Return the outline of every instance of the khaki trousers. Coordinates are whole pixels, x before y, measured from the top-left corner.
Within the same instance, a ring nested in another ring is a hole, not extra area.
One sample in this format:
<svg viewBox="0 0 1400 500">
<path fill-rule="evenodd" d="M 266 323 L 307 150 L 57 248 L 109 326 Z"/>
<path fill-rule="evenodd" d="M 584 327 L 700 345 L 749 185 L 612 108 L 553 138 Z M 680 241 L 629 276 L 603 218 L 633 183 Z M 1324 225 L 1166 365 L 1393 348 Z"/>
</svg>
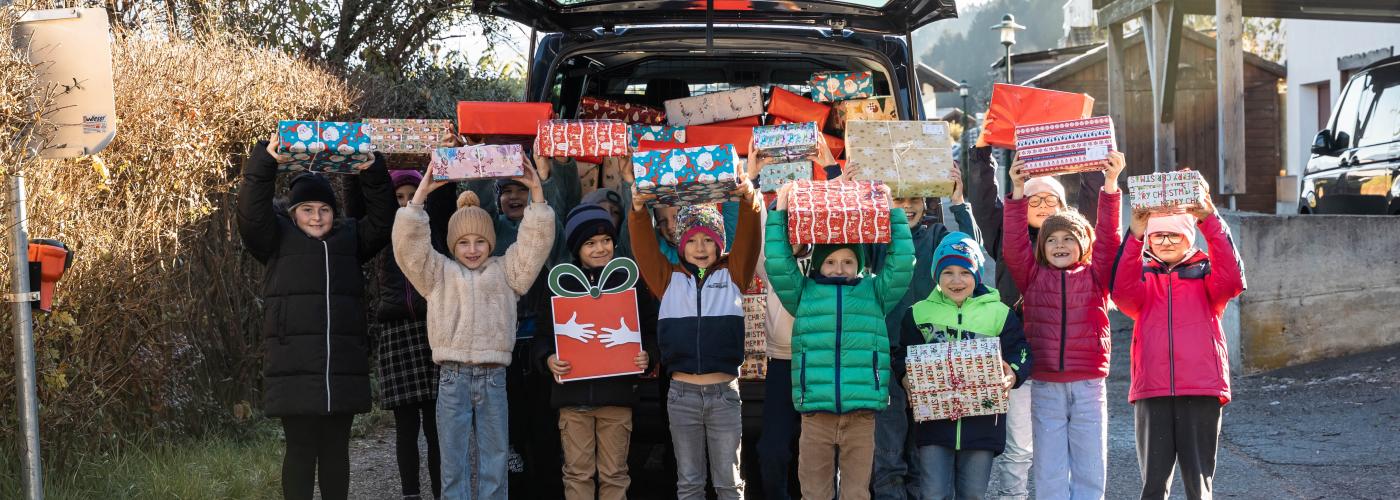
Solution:
<svg viewBox="0 0 1400 500">
<path fill-rule="evenodd" d="M 606 406 L 589 409 L 563 408 L 559 410 L 559 426 L 564 458 L 563 468 L 565 496 L 569 500 L 582 500 L 586 499 L 615 500 L 625 499 L 630 480 L 627 460 L 632 428 L 632 409 L 627 407 Z M 593 477 L 596 469 L 598 479 L 596 498 Z"/>
<path fill-rule="evenodd" d="M 803 414 L 799 444 L 798 474 L 803 499 L 831 499 L 835 497 L 836 487 L 834 480 L 839 466 L 841 482 L 839 487 L 841 500 L 868 500 L 870 496 L 870 482 L 874 458 L 875 416 L 872 411 L 858 411 L 841 415 L 826 413 L 815 413 Z"/>
</svg>

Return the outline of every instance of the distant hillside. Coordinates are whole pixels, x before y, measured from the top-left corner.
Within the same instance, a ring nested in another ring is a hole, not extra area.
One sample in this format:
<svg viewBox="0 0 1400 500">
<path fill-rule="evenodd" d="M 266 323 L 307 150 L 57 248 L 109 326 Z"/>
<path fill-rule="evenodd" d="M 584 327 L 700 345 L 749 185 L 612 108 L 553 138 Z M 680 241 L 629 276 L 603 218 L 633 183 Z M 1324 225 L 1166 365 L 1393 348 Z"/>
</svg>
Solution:
<svg viewBox="0 0 1400 500">
<path fill-rule="evenodd" d="M 959 2 L 959 18 L 937 22 L 916 32 L 914 36 L 914 51 L 918 60 L 932 66 L 955 80 L 966 80 L 972 89 L 972 95 L 982 103 L 972 107 L 982 108 L 989 97 L 993 78 L 990 66 L 1004 55 L 1004 50 L 999 41 L 999 35 L 989 28 L 1001 21 L 1002 15 L 1012 13 L 1019 24 L 1026 25 L 1027 29 L 1018 33 L 1017 43 L 1012 50 L 1017 53 L 1037 51 L 1055 47 L 1062 36 L 1063 13 L 1061 9 L 1064 0 L 992 0 L 982 4 L 972 6 Z"/>
</svg>

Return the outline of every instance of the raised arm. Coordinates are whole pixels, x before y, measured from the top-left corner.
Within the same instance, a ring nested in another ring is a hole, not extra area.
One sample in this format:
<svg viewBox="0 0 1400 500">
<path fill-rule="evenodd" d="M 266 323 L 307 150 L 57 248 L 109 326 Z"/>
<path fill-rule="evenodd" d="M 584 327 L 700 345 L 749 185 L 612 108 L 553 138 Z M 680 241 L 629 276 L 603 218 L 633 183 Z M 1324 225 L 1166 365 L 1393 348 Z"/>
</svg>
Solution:
<svg viewBox="0 0 1400 500">
<path fill-rule="evenodd" d="M 742 290 L 752 284 L 758 259 L 763 258 L 763 225 L 761 221 L 761 199 L 748 183 L 741 186 L 741 200 L 738 204 L 738 220 L 728 260 L 732 281 Z"/>
<path fill-rule="evenodd" d="M 428 215 L 421 204 L 411 201 L 407 206 L 399 209 L 393 222 L 392 235 L 392 249 L 395 260 L 409 282 L 424 296 L 430 296 L 439 284 L 444 268 L 453 263 L 449 258 L 436 250 L 431 243 L 431 232 Z"/>
<path fill-rule="evenodd" d="M 524 175 L 517 179 L 530 188 L 531 202 L 526 208 L 519 230 L 517 241 L 506 250 L 504 257 L 505 272 L 508 284 L 517 295 L 524 295 L 528 292 L 546 263 L 555 247 L 556 234 L 558 229 L 554 210 L 545 202 L 541 182 L 532 168 L 527 167 Z"/>
<path fill-rule="evenodd" d="M 767 274 L 768 285 L 773 291 L 789 314 L 796 315 L 805 279 L 795 258 L 788 237 L 787 213 L 784 205 L 781 210 L 771 211 L 766 214 L 766 230 L 764 250 L 765 258 L 761 266 Z"/>
<path fill-rule="evenodd" d="M 1001 198 L 997 178 L 997 164 L 990 147 L 978 147 L 968 150 L 969 163 L 968 167 L 969 177 L 965 180 L 973 216 L 981 231 L 985 232 L 986 239 L 982 241 L 983 246 L 994 259 L 1001 259 L 1002 247 L 1003 202 Z"/>
<path fill-rule="evenodd" d="M 1143 276 L 1143 257 L 1144 241 L 1137 235 L 1129 232 L 1121 245 L 1117 254 L 1112 262 L 1113 277 L 1109 287 L 1112 299 L 1116 306 L 1130 318 L 1137 319 L 1144 301 L 1147 288 Z"/>
<path fill-rule="evenodd" d="M 634 194 L 627 225 L 630 236 L 629 244 L 643 279 L 654 297 L 660 299 L 668 286 L 674 267 L 666 257 L 661 253 L 650 213 L 645 204 L 646 197 Z"/>
<path fill-rule="evenodd" d="M 361 171 L 358 178 L 365 212 L 358 220 L 358 256 L 362 263 L 374 258 L 389 242 L 397 205 L 383 154 L 374 153 L 374 161 L 370 167 Z"/>
<path fill-rule="evenodd" d="M 1242 293 L 1247 287 L 1241 258 L 1228 227 L 1218 214 L 1213 214 L 1199 223 L 1199 228 L 1205 237 L 1210 257 L 1211 271 L 1206 277 L 1207 290 L 1212 302 L 1216 306 L 1218 311 L 1222 311 L 1228 301 Z"/>
<path fill-rule="evenodd" d="M 903 209 L 895 208 L 890 210 L 891 243 L 885 246 L 886 254 L 882 268 L 877 271 L 875 289 L 880 298 L 884 315 L 892 313 L 906 293 L 913 276 L 913 270 L 915 262 L 915 251 L 907 219 Z"/>
<path fill-rule="evenodd" d="M 243 174 L 238 193 L 237 208 L 237 217 L 239 233 L 245 247 L 259 262 L 266 262 L 275 251 L 279 243 L 279 234 L 273 200 L 275 180 L 277 171 L 277 159 L 273 157 L 269 150 L 269 141 L 263 140 L 253 145 L 243 165 Z"/>
</svg>

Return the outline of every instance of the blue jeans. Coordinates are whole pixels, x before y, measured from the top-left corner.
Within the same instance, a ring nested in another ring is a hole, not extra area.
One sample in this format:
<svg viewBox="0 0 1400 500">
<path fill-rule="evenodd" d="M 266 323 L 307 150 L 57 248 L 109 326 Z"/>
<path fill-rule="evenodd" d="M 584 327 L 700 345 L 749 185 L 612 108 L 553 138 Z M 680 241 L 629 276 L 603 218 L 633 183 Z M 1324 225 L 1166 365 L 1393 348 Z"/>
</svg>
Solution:
<svg viewBox="0 0 1400 500">
<path fill-rule="evenodd" d="M 788 488 L 792 463 L 795 456 L 794 443 L 799 433 L 801 420 L 792 403 L 791 394 L 791 360 L 769 358 L 767 365 L 767 376 L 765 380 L 765 399 L 763 405 L 763 418 L 759 440 L 757 444 L 764 498 L 776 500 L 788 500 L 792 498 Z"/>
<path fill-rule="evenodd" d="M 889 384 L 889 393 L 890 403 L 887 408 L 876 413 L 875 422 L 875 451 L 871 487 L 872 498 L 876 500 L 903 500 L 909 498 L 910 492 L 906 490 L 906 478 L 909 474 L 910 465 L 906 460 L 906 447 L 909 441 L 910 416 L 908 412 L 908 401 L 904 389 L 897 378 L 891 378 L 895 383 Z"/>
<path fill-rule="evenodd" d="M 739 459 L 742 429 L 741 403 L 737 380 L 721 384 L 698 385 L 672 380 L 669 387 L 667 409 L 677 465 L 677 500 L 704 499 L 707 470 L 707 454 L 709 477 L 719 500 L 739 500 L 743 495 L 743 481 L 740 476 L 740 464 Z"/>
<path fill-rule="evenodd" d="M 507 469 L 508 448 L 508 407 L 506 391 L 506 368 L 502 366 L 489 367 L 448 362 L 440 366 L 439 394 L 437 402 L 438 430 L 440 441 L 443 498 L 451 500 L 490 499 L 503 499 L 508 497 Z M 475 494 L 471 485 L 474 472 L 478 483 Z M 473 461 L 477 467 L 472 470 Z"/>
<path fill-rule="evenodd" d="M 1107 434 L 1106 379 L 1099 378 L 1065 383 L 1038 381 L 1032 388 L 1036 499 L 1097 500 L 1104 498 L 1106 486 Z"/>
<path fill-rule="evenodd" d="M 922 489 L 922 500 L 981 500 L 985 498 L 988 488 L 994 452 L 989 450 L 957 450 L 935 445 L 919 447 L 919 453 L 923 468 L 921 481 Z"/>
</svg>

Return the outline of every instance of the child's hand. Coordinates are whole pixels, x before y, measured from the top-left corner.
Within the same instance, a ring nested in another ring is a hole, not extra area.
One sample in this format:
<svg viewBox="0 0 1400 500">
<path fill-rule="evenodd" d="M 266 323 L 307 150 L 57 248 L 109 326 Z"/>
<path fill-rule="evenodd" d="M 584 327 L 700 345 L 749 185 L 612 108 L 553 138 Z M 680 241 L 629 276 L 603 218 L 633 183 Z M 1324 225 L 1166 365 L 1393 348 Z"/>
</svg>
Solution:
<svg viewBox="0 0 1400 500">
<path fill-rule="evenodd" d="M 912 392 L 912 386 L 910 382 L 909 378 L 907 375 L 901 379 L 901 385 L 905 388 L 906 393 Z"/>
<path fill-rule="evenodd" d="M 751 200 L 753 195 L 753 188 L 751 183 L 745 178 L 734 190 L 730 191 L 732 195 L 737 196 L 742 200 Z"/>
<path fill-rule="evenodd" d="M 547 363 L 548 367 L 553 374 L 560 377 L 568 375 L 571 371 L 571 365 L 569 362 L 558 359 L 557 355 L 552 355 L 548 358 Z"/>
<path fill-rule="evenodd" d="M 353 168 L 357 171 L 364 171 L 368 169 L 373 166 L 376 160 L 376 153 L 371 153 L 370 158 L 363 162 L 357 163 Z"/>
<path fill-rule="evenodd" d="M 635 173 L 628 157 L 608 157 L 604 159 L 603 167 L 605 168 L 609 165 L 615 165 L 619 173 L 620 178 L 623 183 L 631 185 L 635 183 Z"/>
<path fill-rule="evenodd" d="M 955 205 L 960 205 L 965 203 L 964 188 L 960 169 L 955 168 L 952 173 L 952 177 L 954 181 L 954 190 L 950 198 L 951 203 Z"/>
<path fill-rule="evenodd" d="M 266 149 L 269 155 L 273 157 L 279 164 L 292 161 L 291 155 L 285 155 L 278 152 L 277 148 L 280 141 L 277 133 L 275 131 L 270 138 Z"/>
<path fill-rule="evenodd" d="M 552 173 L 553 159 L 551 158 L 536 154 L 533 158 L 536 171 L 541 182 L 546 181 L 549 179 Z"/>
<path fill-rule="evenodd" d="M 824 134 L 818 133 L 817 137 L 818 141 L 818 152 L 815 159 L 819 167 L 836 164 L 837 162 L 828 145 Z"/>
<path fill-rule="evenodd" d="M 1118 180 L 1125 167 L 1125 156 L 1122 152 L 1114 151 L 1109 153 L 1109 158 L 1105 161 L 1106 167 L 1104 171 L 1105 183 L 1103 188 L 1103 192 L 1112 194 L 1119 192 Z"/>
<path fill-rule="evenodd" d="M 891 193 L 891 189 L 888 184 L 882 182 L 877 185 L 879 190 L 887 200 L 894 201 Z"/>
<path fill-rule="evenodd" d="M 1004 361 L 1002 362 L 1003 372 L 1003 383 L 1006 389 L 1010 390 L 1015 385 L 1016 379 L 1016 374 L 1010 365 Z"/>
<path fill-rule="evenodd" d="M 1024 161 L 1016 157 L 1010 169 L 1009 174 L 1013 188 L 1012 199 L 1018 200 L 1024 198 L 1024 185 L 1029 178 L 1028 174 L 1024 172 Z"/>
<path fill-rule="evenodd" d="M 1207 182 L 1203 178 L 1199 183 L 1202 195 L 1196 204 L 1186 209 L 1186 212 L 1196 217 L 1199 221 L 1203 221 L 1216 213 L 1216 208 L 1212 200 L 1210 188 Z"/>
<path fill-rule="evenodd" d="M 463 138 L 457 134 L 450 123 L 449 123 L 440 137 L 439 142 L 439 146 L 448 148 L 457 147 L 461 147 L 463 144 Z"/>
<path fill-rule="evenodd" d="M 649 366 L 649 357 L 648 353 L 644 349 L 634 358 L 634 362 L 638 369 L 645 371 Z"/>
<path fill-rule="evenodd" d="M 1144 209 L 1133 209 L 1132 218 L 1130 225 L 1130 229 L 1135 238 L 1142 239 L 1148 220 L 1151 216 L 1151 212 Z"/>
<path fill-rule="evenodd" d="M 632 210 L 635 212 L 643 211 L 646 207 L 647 203 L 657 198 L 656 195 L 648 193 L 642 193 L 638 192 L 635 185 L 632 186 Z"/>
<path fill-rule="evenodd" d="M 776 199 L 776 210 L 782 211 L 787 209 L 788 201 L 793 184 L 791 183 L 784 183 L 778 190 L 775 197 Z"/>
<path fill-rule="evenodd" d="M 545 202 L 542 189 L 542 182 L 535 168 L 527 164 L 523 166 L 524 174 L 513 178 L 523 184 L 529 189 L 533 203 L 541 203 Z"/>
</svg>

